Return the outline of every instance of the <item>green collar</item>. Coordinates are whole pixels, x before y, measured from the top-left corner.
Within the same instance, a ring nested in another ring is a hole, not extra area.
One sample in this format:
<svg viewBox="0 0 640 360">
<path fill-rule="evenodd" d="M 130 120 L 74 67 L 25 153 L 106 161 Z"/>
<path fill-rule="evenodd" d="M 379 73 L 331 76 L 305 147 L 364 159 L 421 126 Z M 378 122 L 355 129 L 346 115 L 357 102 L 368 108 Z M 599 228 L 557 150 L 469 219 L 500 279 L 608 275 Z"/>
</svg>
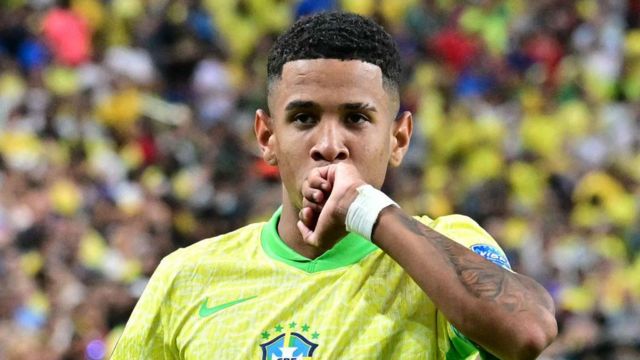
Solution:
<svg viewBox="0 0 640 360">
<path fill-rule="evenodd" d="M 371 242 L 356 234 L 350 233 L 339 241 L 334 247 L 315 259 L 309 259 L 299 254 L 289 247 L 280 237 L 277 231 L 277 227 L 282 211 L 282 207 L 279 207 L 268 222 L 264 225 L 261 234 L 261 242 L 264 250 L 269 257 L 306 272 L 311 273 L 340 268 L 357 263 L 370 253 L 379 248 Z"/>
</svg>

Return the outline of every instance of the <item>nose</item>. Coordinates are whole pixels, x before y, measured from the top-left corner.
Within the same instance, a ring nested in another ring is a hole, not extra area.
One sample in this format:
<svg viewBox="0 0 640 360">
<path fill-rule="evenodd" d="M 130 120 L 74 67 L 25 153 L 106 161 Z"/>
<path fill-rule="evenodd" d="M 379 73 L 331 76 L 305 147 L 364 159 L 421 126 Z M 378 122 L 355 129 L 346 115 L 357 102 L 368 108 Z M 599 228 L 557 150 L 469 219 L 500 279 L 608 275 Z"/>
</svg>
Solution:
<svg viewBox="0 0 640 360">
<path fill-rule="evenodd" d="M 340 125 L 335 121 L 321 121 L 317 129 L 317 138 L 314 146 L 310 150 L 310 155 L 313 160 L 318 161 L 322 161 L 333 162 L 337 160 L 346 160 L 349 156 L 349 151 L 346 145 L 341 132 Z"/>
</svg>

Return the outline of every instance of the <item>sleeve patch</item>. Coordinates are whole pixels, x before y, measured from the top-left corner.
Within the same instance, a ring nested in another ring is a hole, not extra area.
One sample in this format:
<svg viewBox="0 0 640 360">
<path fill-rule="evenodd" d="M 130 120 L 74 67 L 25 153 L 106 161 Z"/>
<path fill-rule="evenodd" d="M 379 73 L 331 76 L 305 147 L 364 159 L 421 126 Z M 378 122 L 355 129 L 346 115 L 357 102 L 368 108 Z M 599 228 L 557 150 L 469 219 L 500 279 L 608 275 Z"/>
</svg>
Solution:
<svg viewBox="0 0 640 360">
<path fill-rule="evenodd" d="M 484 244 L 477 244 L 470 247 L 472 251 L 499 266 L 505 269 L 511 269 L 509 262 L 505 255 L 497 248 L 495 246 Z"/>
</svg>

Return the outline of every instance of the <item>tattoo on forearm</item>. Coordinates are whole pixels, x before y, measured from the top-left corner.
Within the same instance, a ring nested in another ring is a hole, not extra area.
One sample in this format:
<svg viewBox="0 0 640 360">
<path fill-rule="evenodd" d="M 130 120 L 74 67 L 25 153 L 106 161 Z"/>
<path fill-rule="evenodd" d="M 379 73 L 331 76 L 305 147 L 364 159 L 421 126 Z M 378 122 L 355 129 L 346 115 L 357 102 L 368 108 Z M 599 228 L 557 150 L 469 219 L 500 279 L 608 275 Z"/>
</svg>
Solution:
<svg viewBox="0 0 640 360">
<path fill-rule="evenodd" d="M 398 211 L 394 211 L 394 216 L 404 224 L 412 232 L 428 240 L 447 256 L 444 257 L 447 262 L 455 271 L 461 283 L 469 293 L 478 298 L 496 302 L 509 312 L 513 313 L 530 310 L 532 303 L 541 305 L 549 311 L 553 313 L 553 305 L 543 288 L 533 280 L 521 275 L 507 271 L 488 261 L 459 244 L 428 228 L 416 220 Z"/>
</svg>

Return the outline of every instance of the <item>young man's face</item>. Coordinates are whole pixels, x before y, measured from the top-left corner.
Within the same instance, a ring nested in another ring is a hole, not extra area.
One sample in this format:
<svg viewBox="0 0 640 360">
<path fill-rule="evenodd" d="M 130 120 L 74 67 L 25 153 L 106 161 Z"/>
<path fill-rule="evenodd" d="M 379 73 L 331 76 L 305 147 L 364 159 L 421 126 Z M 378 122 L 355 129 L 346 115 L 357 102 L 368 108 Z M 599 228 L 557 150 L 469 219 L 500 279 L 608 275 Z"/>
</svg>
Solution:
<svg viewBox="0 0 640 360">
<path fill-rule="evenodd" d="M 388 165 L 398 166 L 408 146 L 412 126 L 410 113 L 404 113 L 396 120 L 397 104 L 390 92 L 383 87 L 382 72 L 378 66 L 357 60 L 314 59 L 292 61 L 284 65 L 281 78 L 271 90 L 269 98 L 270 116 L 259 110 L 256 116 L 256 132 L 265 160 L 278 166 L 288 199 L 299 209 L 301 205 L 301 186 L 311 169 L 340 161 L 351 162 L 359 171 L 365 181 L 379 188 L 383 183 Z"/>
</svg>

